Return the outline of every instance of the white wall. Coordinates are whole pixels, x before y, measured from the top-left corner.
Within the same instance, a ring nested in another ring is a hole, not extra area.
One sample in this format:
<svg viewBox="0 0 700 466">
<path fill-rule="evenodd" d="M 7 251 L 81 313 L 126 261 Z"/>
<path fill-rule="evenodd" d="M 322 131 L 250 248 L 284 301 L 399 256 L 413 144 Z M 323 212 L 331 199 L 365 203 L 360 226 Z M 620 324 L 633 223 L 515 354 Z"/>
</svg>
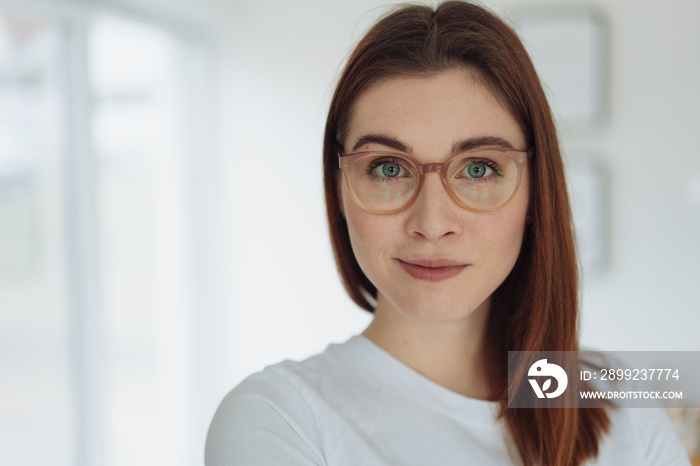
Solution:
<svg viewBox="0 0 700 466">
<path fill-rule="evenodd" d="M 700 260 L 700 150 L 696 139 L 699 121 L 697 109 L 700 105 L 700 58 L 695 45 L 700 43 L 700 32 L 691 19 L 700 13 L 700 3 L 687 0 L 663 3 L 623 1 L 600 3 L 609 16 L 611 25 L 611 115 L 609 127 L 589 137 L 566 141 L 568 147 L 589 149 L 600 154 L 607 165 L 610 178 L 610 267 L 603 274 L 585 281 L 583 325 L 584 341 L 603 349 L 700 350 L 700 297 L 697 286 L 700 275 L 697 265 Z"/>
</svg>

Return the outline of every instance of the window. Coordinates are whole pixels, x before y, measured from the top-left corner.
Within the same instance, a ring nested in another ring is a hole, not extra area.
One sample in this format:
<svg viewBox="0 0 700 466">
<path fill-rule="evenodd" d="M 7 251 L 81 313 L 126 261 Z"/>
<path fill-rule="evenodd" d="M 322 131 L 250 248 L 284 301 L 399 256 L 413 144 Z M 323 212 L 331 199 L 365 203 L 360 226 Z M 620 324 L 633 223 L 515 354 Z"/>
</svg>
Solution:
<svg viewBox="0 0 700 466">
<path fill-rule="evenodd" d="M 204 266 L 199 247 L 215 214 L 216 178 L 209 178 L 216 156 L 202 141 L 206 140 L 207 41 L 196 34 L 184 34 L 163 24 L 93 7 L 57 9 L 0 7 L 0 379 L 0 464 L 188 465 L 201 461 L 205 427 L 196 418 L 197 380 L 200 331 L 217 304 L 212 297 L 205 306 L 194 298 L 203 290 L 197 276 Z M 221 245 L 212 242 L 204 247 L 211 252 Z"/>
</svg>

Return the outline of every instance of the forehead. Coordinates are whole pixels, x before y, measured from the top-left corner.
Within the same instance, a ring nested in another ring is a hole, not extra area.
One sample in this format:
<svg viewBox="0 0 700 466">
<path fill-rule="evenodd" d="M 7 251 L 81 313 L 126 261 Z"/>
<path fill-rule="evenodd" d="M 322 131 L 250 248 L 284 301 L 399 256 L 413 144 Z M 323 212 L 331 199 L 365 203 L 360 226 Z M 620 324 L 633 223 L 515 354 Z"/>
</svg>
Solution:
<svg viewBox="0 0 700 466">
<path fill-rule="evenodd" d="M 414 153 L 439 153 L 441 157 L 459 140 L 481 137 L 499 137 L 506 140 L 516 149 L 524 149 L 525 141 L 519 126 L 499 99 L 483 84 L 482 80 L 472 73 L 453 70 L 430 76 L 399 76 L 386 79 L 365 90 L 355 102 L 344 143 L 346 152 L 351 150 L 356 141 L 369 134 L 383 135 L 400 140 L 412 148 Z"/>
</svg>

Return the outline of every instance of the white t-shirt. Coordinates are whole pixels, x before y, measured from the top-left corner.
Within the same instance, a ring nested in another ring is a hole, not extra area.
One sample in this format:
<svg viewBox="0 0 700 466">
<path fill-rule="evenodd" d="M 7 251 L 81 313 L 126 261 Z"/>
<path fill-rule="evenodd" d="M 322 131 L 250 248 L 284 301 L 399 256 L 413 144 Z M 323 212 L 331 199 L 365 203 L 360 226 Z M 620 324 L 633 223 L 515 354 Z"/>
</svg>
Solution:
<svg viewBox="0 0 700 466">
<path fill-rule="evenodd" d="M 503 422 L 496 419 L 497 403 L 464 397 L 430 381 L 394 358 L 363 336 L 355 336 L 343 344 L 332 344 L 322 353 L 301 362 L 284 361 L 247 378 L 224 398 L 213 419 L 207 438 L 205 460 L 207 466 L 252 465 L 256 466 L 329 465 L 415 465 L 426 466 L 519 464 L 510 435 Z M 586 465 L 640 466 L 647 465 L 691 465 L 663 409 L 627 409 L 609 412 L 613 423 L 612 431 L 602 442 L 598 459 Z"/>
</svg>

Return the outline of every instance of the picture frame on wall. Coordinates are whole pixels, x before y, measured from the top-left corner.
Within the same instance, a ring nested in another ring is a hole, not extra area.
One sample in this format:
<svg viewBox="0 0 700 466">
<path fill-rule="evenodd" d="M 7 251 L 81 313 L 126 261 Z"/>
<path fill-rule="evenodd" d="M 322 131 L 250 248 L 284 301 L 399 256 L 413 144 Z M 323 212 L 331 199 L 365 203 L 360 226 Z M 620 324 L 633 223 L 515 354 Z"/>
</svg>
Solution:
<svg viewBox="0 0 700 466">
<path fill-rule="evenodd" d="M 607 26 L 603 14 L 593 7 L 585 6 L 558 7 L 521 9 L 514 12 L 515 26 L 527 49 L 542 80 L 555 116 L 559 123 L 574 131 L 584 131 L 600 127 L 605 123 L 607 111 L 608 52 L 609 48 Z"/>
</svg>

